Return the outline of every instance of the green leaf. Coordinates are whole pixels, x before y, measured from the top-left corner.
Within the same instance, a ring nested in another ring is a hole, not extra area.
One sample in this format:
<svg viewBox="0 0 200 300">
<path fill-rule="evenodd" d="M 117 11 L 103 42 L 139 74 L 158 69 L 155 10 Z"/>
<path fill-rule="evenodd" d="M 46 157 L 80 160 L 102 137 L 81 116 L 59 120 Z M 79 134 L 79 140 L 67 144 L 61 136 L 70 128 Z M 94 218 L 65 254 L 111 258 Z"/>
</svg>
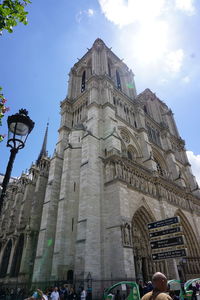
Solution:
<svg viewBox="0 0 200 300">
<path fill-rule="evenodd" d="M 20 0 L 22 1 L 16 0 L 3 0 L 2 4 L 0 4 L 0 34 L 3 30 L 7 30 L 9 32 L 13 32 L 13 27 L 17 25 L 19 21 L 25 25 L 27 24 L 27 20 L 26 15 L 27 17 L 28 12 L 25 11 L 25 6 L 32 2 L 29 0 Z"/>
</svg>

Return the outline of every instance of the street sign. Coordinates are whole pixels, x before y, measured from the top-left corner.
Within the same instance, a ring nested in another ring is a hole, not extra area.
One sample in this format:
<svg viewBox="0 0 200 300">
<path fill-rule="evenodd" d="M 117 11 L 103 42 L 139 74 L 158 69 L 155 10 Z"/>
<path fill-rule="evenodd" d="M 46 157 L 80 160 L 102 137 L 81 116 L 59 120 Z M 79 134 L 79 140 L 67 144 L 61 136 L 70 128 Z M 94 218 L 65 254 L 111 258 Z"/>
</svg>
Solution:
<svg viewBox="0 0 200 300">
<path fill-rule="evenodd" d="M 153 249 L 151 250 L 152 254 L 161 253 L 169 251 L 181 250 L 186 248 L 186 245 L 177 245 L 179 246 L 165 247 L 167 248 Z"/>
<path fill-rule="evenodd" d="M 172 228 L 180 227 L 182 225 L 180 223 L 177 223 L 169 225 L 156 228 L 149 229 L 148 231 L 151 232 L 157 232 L 161 230 L 164 230 Z"/>
<path fill-rule="evenodd" d="M 150 230 L 156 228 L 162 227 L 164 226 L 168 226 L 173 224 L 180 223 L 180 218 L 177 216 L 174 217 L 162 220 L 155 222 L 149 223 L 148 226 L 148 230 Z"/>
<path fill-rule="evenodd" d="M 186 252 L 185 238 L 182 231 L 182 227 L 180 221 L 180 217 L 176 216 L 174 217 L 147 224 L 149 233 L 150 243 L 152 255 L 152 260 L 162 260 L 175 257 L 182 257 L 187 255 Z"/>
<path fill-rule="evenodd" d="M 170 247 L 178 245 L 183 245 L 184 243 L 184 237 L 182 236 L 177 236 L 179 237 L 175 237 L 164 239 L 157 241 L 151 241 L 150 243 L 151 249 L 157 249 L 161 248 Z"/>
<path fill-rule="evenodd" d="M 151 241 L 157 241 L 169 238 L 176 237 L 180 237 L 178 236 L 183 235 L 183 232 L 175 232 L 177 233 L 167 234 L 163 236 L 154 237 L 149 240 Z"/>
<path fill-rule="evenodd" d="M 173 227 L 175 228 L 170 228 L 154 232 L 149 232 L 149 236 L 152 241 L 155 238 L 159 237 L 166 238 L 162 236 L 167 235 L 173 236 L 173 233 L 179 233 L 179 235 L 182 230 L 182 228 L 180 227 Z"/>
<path fill-rule="evenodd" d="M 180 250 L 176 250 L 164 252 L 160 253 L 152 254 L 152 259 L 155 260 L 160 260 L 172 258 L 179 257 L 183 257 L 187 256 L 187 252 L 186 249 L 182 249 Z"/>
</svg>

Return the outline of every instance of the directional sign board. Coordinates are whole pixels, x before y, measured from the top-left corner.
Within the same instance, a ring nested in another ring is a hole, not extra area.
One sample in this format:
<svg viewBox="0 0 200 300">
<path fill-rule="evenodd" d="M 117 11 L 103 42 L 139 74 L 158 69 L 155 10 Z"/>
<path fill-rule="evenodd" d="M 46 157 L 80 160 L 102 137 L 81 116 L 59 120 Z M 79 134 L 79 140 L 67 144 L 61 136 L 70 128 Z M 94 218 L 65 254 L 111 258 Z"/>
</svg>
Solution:
<svg viewBox="0 0 200 300">
<path fill-rule="evenodd" d="M 177 216 L 174 217 L 162 220 L 155 222 L 149 223 L 148 226 L 148 230 L 165 226 L 170 226 L 170 225 L 180 223 L 180 218 Z"/>
<path fill-rule="evenodd" d="M 185 249 L 185 245 L 180 245 L 176 246 L 169 247 L 158 249 L 154 249 L 152 250 L 152 254 L 161 253 L 171 251 L 180 250 Z"/>
<path fill-rule="evenodd" d="M 180 237 L 178 236 L 183 235 L 183 234 L 182 230 L 181 232 L 171 233 L 173 234 L 168 234 L 161 236 L 150 238 L 151 241 L 158 241 L 169 238 L 176 237 Z"/>
<path fill-rule="evenodd" d="M 151 241 L 150 243 L 151 249 L 157 249 L 161 248 L 170 247 L 178 245 L 183 245 L 185 241 L 184 240 L 183 236 L 178 236 L 180 237 L 175 237 L 164 239 L 157 241 Z"/>
<path fill-rule="evenodd" d="M 166 252 L 152 254 L 152 259 L 155 260 L 161 260 L 171 258 L 179 257 L 183 257 L 187 256 L 187 253 L 186 249 L 181 249 L 179 250 L 166 251 Z"/>
<path fill-rule="evenodd" d="M 171 235 L 175 233 L 179 233 L 179 235 L 182 230 L 182 228 L 180 227 L 173 227 L 175 228 L 170 228 L 158 231 L 153 232 L 149 232 L 149 236 L 152 241 L 153 239 L 161 236 L 163 237 L 165 235 Z"/>
<path fill-rule="evenodd" d="M 150 243 L 151 248 L 152 252 L 152 260 L 161 260 L 170 258 L 181 257 L 186 256 L 186 249 L 185 240 L 180 222 L 180 217 L 177 216 L 170 218 L 147 224 L 149 233 Z"/>
</svg>

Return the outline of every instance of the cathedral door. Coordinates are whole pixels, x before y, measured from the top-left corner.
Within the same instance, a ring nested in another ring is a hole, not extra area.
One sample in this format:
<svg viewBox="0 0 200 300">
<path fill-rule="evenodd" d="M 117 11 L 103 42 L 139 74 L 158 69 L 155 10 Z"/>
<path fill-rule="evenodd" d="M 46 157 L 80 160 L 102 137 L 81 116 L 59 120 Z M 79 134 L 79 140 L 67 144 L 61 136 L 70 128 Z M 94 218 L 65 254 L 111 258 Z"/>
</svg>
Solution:
<svg viewBox="0 0 200 300">
<path fill-rule="evenodd" d="M 152 279 L 152 275 L 156 272 L 162 272 L 167 274 L 166 266 L 165 262 L 153 262 L 151 256 L 151 251 L 148 231 L 147 224 L 156 220 L 148 213 L 145 207 L 140 207 L 136 212 L 133 217 L 132 224 L 133 248 L 134 258 L 135 264 L 136 280 L 148 281 Z"/>
</svg>

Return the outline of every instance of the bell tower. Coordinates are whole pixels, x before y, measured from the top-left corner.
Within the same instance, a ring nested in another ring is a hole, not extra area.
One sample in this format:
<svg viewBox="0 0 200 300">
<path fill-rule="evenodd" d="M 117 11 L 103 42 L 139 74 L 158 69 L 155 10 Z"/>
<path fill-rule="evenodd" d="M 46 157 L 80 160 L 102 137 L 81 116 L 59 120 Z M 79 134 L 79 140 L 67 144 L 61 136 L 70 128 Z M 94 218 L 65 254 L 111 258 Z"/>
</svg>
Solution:
<svg viewBox="0 0 200 300">
<path fill-rule="evenodd" d="M 102 280 L 139 279 L 150 280 L 155 267 L 151 259 L 151 251 L 148 240 L 147 223 L 173 216 L 179 207 L 189 213 L 190 208 L 189 201 L 197 196 L 199 191 L 191 192 L 196 186 L 185 155 L 184 142 L 179 135 L 171 113 L 166 104 L 148 89 L 137 96 L 136 92 L 133 72 L 105 44 L 101 39 L 97 39 L 87 52 L 72 68 L 69 74 L 68 95 L 61 103 L 61 120 L 58 141 L 50 164 L 48 181 L 42 208 L 42 214 L 32 281 L 54 280 L 61 279 L 69 280 L 73 277 L 81 284 L 90 274 L 97 283 Z M 164 263 L 158 263 L 156 267 L 170 275 L 170 271 Z M 142 235 L 145 240 L 145 244 L 139 243 Z M 174 263 L 174 275 L 176 267 Z"/>
</svg>

